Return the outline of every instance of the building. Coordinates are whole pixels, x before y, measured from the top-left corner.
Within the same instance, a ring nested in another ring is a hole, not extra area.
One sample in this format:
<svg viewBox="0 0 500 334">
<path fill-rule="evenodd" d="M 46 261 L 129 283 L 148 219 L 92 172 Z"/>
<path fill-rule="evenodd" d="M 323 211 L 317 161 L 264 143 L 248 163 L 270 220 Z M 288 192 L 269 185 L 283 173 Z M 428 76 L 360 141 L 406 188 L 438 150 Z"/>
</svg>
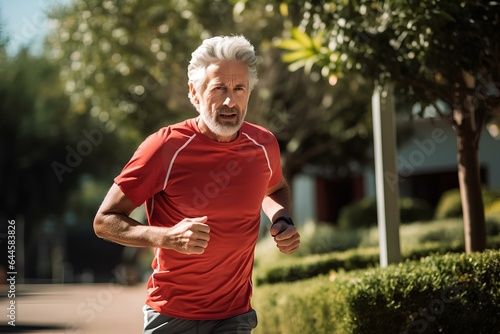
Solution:
<svg viewBox="0 0 500 334">
<path fill-rule="evenodd" d="M 412 120 L 413 136 L 400 145 L 397 158 L 399 175 L 386 175 L 394 180 L 394 185 L 399 187 L 400 197 L 415 197 L 427 200 L 431 205 L 435 206 L 444 191 L 458 187 L 457 146 L 457 138 L 456 133 L 451 124 L 439 119 L 426 119 Z M 295 178 L 293 187 L 296 190 L 293 195 L 294 207 L 294 216 L 298 222 L 307 220 L 324 221 L 335 221 L 342 206 L 365 197 L 376 197 L 375 180 L 373 166 L 367 166 L 359 175 L 345 179 L 337 180 L 329 180 L 308 175 L 300 175 Z M 500 189 L 500 140 L 499 135 L 485 129 L 482 133 L 479 150 L 480 156 L 481 182 L 490 188 Z"/>
</svg>

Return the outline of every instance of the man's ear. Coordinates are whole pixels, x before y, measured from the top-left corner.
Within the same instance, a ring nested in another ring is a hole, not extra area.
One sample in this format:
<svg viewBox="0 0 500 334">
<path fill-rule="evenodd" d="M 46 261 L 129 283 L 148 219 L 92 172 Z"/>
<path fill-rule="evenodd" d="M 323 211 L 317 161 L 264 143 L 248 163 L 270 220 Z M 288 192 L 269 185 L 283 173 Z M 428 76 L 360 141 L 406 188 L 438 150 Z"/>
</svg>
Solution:
<svg viewBox="0 0 500 334">
<path fill-rule="evenodd" d="M 199 96 L 198 98 L 197 92 L 193 84 L 194 83 L 189 83 L 189 87 L 191 96 L 191 102 L 195 105 L 199 105 L 200 101 L 199 100 Z"/>
</svg>

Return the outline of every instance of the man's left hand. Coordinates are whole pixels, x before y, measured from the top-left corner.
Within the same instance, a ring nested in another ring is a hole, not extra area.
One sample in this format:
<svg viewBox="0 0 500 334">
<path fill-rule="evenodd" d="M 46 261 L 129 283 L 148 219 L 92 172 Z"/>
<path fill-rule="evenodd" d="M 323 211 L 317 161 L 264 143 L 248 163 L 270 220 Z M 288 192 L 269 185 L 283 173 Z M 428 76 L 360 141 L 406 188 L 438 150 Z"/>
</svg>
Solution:
<svg viewBox="0 0 500 334">
<path fill-rule="evenodd" d="M 297 230 L 296 226 L 287 224 L 285 221 L 278 221 L 271 226 L 270 232 L 272 236 L 273 236 L 277 246 L 283 254 L 284 253 L 289 254 L 295 252 L 299 248 L 300 244 L 300 235 Z"/>
</svg>

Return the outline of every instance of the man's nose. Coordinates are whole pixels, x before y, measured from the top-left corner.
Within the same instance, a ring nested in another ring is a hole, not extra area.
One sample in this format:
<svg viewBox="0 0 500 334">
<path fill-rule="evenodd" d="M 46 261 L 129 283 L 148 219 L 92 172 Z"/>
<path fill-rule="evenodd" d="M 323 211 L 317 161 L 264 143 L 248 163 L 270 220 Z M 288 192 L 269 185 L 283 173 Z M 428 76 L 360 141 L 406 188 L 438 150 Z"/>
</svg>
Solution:
<svg viewBox="0 0 500 334">
<path fill-rule="evenodd" d="M 234 99 L 234 94 L 232 92 L 228 92 L 226 96 L 226 98 L 222 104 L 230 108 L 234 107 L 236 104 L 235 97 Z"/>
</svg>

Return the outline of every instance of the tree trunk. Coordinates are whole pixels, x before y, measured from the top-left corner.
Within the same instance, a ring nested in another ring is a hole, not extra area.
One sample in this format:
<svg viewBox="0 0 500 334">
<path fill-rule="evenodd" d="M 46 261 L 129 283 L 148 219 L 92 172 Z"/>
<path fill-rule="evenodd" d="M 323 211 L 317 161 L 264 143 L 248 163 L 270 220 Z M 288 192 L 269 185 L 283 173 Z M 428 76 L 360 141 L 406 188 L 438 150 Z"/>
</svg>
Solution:
<svg viewBox="0 0 500 334">
<path fill-rule="evenodd" d="M 463 216 L 465 239 L 466 252 L 483 251 L 486 247 L 486 232 L 484 208 L 481 188 L 479 158 L 479 138 L 481 129 L 476 127 L 476 123 L 473 116 L 474 112 L 467 114 L 466 118 L 463 111 L 455 110 L 454 116 L 457 126 L 457 136 L 458 152 L 457 156 L 458 164 L 458 174 L 461 197 Z"/>
<path fill-rule="evenodd" d="M 460 98 L 456 102 L 453 116 L 457 132 L 458 166 L 458 173 L 463 215 L 466 252 L 483 251 L 486 247 L 486 227 L 483 201 L 481 188 L 479 156 L 479 145 L 481 133 L 486 117 L 486 113 L 480 110 L 476 94 L 465 93 L 456 95 Z M 469 72 L 462 68 L 462 82 L 463 86 L 477 93 L 477 83 L 475 77 Z"/>
</svg>

